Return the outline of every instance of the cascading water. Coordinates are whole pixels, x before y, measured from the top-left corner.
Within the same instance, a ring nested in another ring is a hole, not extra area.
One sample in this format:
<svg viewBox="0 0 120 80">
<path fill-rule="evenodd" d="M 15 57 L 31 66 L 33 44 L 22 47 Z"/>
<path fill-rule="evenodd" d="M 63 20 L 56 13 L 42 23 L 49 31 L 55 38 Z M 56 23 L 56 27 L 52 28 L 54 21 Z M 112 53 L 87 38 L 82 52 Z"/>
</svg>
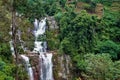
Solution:
<svg viewBox="0 0 120 80">
<path fill-rule="evenodd" d="M 39 57 L 40 61 L 39 64 L 40 62 L 40 80 L 54 80 L 53 78 L 52 65 L 53 67 L 52 60 L 52 53 L 48 53 L 46 52 L 47 50 L 47 42 L 45 41 L 41 41 L 40 42 L 39 37 L 45 36 L 45 33 L 44 35 L 46 28 L 46 19 L 47 18 L 43 19 L 39 22 L 36 18 L 34 24 L 35 29 L 34 31 L 35 39 L 35 43 L 34 41 L 35 46 L 33 50 L 34 53 L 39 53 Z M 29 76 L 29 80 L 34 80 L 33 71 L 29 61 L 29 57 L 28 57 L 25 55 L 20 55 L 23 60 L 24 60 L 25 64 L 24 64 Z M 19 29 L 17 35 L 21 45 L 21 49 L 22 47 L 25 52 L 26 50 L 24 47 L 24 43 L 21 39 L 21 33 Z M 10 43 L 11 51 L 13 55 L 14 57 L 15 55 L 13 43 L 13 40 L 11 40 Z M 13 33 L 11 32 L 13 31 L 9 32 L 11 36 Z M 12 26 L 11 27 L 12 29 Z"/>
<path fill-rule="evenodd" d="M 25 55 L 20 55 L 23 60 L 24 60 L 25 64 L 24 64 L 26 69 L 28 73 L 29 78 L 30 80 L 34 80 L 33 71 L 30 63 L 29 62 L 29 57 L 28 57 Z M 21 47 L 24 51 L 25 53 L 26 49 L 25 47 L 24 49 L 24 41 L 22 41 L 21 36 L 21 31 L 19 29 L 17 33 L 18 37 L 18 38 L 20 42 Z"/>
<path fill-rule="evenodd" d="M 19 29 L 17 32 L 18 38 L 20 42 L 21 47 L 24 51 L 25 53 L 26 49 L 24 46 L 24 42 L 21 38 L 21 31 Z"/>
<path fill-rule="evenodd" d="M 12 40 L 8 43 L 10 43 L 10 48 L 13 56 L 15 57 L 15 53 L 13 45 L 13 41 Z"/>
<path fill-rule="evenodd" d="M 52 54 L 51 53 L 47 53 L 46 51 L 47 47 L 47 45 L 46 41 L 41 41 L 37 40 L 40 38 L 38 37 L 44 36 L 45 31 L 46 27 L 46 19 L 47 18 L 43 19 L 39 22 L 36 18 L 34 24 L 35 30 L 34 31 L 35 39 L 35 43 L 34 41 L 35 46 L 33 50 L 33 52 L 38 53 L 39 53 L 39 57 L 41 62 L 40 63 L 40 73 L 41 71 L 40 76 L 40 80 L 53 80 L 52 67 L 53 66 L 52 61 Z"/>
<path fill-rule="evenodd" d="M 34 80 L 33 71 L 29 62 L 29 58 L 27 56 L 23 55 L 21 55 L 21 56 L 25 62 L 25 67 L 27 71 L 29 76 L 29 80 Z"/>
<path fill-rule="evenodd" d="M 34 80 L 32 67 L 31 66 L 29 62 L 29 57 L 28 57 L 25 55 L 20 55 L 23 59 L 25 62 L 25 64 L 24 64 L 28 73 L 29 77 L 30 80 Z M 25 52 L 26 48 L 25 50 L 23 43 L 25 42 L 21 40 L 21 33 L 19 29 L 17 35 L 21 44 L 21 47 Z M 10 48 L 13 56 L 16 57 L 15 54 L 13 43 L 13 42 L 12 38 L 10 42 L 9 41 L 10 45 Z M 12 37 L 12 33 L 13 34 L 11 30 L 9 33 Z M 12 25 L 10 26 L 11 28 L 12 30 Z"/>
<path fill-rule="evenodd" d="M 10 46 L 10 48 L 13 56 L 15 57 L 15 53 L 13 43 L 13 42 L 12 38 L 10 42 L 9 40 Z M 12 33 L 13 34 L 11 30 L 9 33 L 12 37 Z M 10 27 L 12 30 L 12 25 Z"/>
</svg>

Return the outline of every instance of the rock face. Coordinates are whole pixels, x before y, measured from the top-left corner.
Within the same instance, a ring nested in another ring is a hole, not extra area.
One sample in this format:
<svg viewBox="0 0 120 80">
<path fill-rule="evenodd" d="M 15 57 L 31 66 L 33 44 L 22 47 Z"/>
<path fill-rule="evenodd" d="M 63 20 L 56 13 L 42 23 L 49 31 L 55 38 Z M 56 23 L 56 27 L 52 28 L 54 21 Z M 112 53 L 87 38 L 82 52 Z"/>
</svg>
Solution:
<svg viewBox="0 0 120 80">
<path fill-rule="evenodd" d="M 54 17 L 52 16 L 50 16 L 46 18 L 47 20 L 48 25 L 48 29 L 52 30 L 57 29 L 60 27 L 56 24 L 58 23 L 56 22 Z"/>
<path fill-rule="evenodd" d="M 53 72 L 52 74 L 53 70 L 51 69 L 53 65 L 52 62 L 52 53 L 47 53 L 47 52 L 43 54 L 45 55 L 40 55 L 36 53 L 30 52 L 31 53 L 24 54 L 21 56 L 27 57 L 27 61 L 26 62 L 24 58 L 20 56 L 19 59 L 21 65 L 23 65 L 23 69 L 27 71 L 25 72 L 30 73 L 30 71 L 28 71 L 29 68 L 32 69 L 32 73 L 31 71 L 32 75 L 33 78 L 31 79 L 31 77 L 29 77 L 31 75 L 28 74 L 28 77 L 29 79 L 30 80 L 42 80 L 41 78 L 41 74 L 44 78 L 43 80 L 54 80 L 53 77 Z M 29 64 L 26 63 L 30 62 L 29 63 Z M 44 57 L 41 57 L 42 56 Z"/>
<path fill-rule="evenodd" d="M 53 57 L 53 69 L 54 79 L 57 80 L 72 80 L 72 75 L 71 71 L 72 67 L 70 56 L 66 55 L 62 55 L 54 54 Z"/>
<path fill-rule="evenodd" d="M 29 62 L 31 66 L 33 73 L 34 80 L 40 80 L 40 60 L 39 55 L 35 54 L 31 54 L 31 56 L 29 53 L 28 55 L 24 55 L 27 56 L 29 58 Z M 26 65 L 26 64 L 22 57 L 19 57 L 19 64 L 23 65 L 24 67 L 23 66 L 24 70 L 26 70 L 27 72 Z"/>
<path fill-rule="evenodd" d="M 95 14 L 96 12 L 97 16 L 101 18 L 103 15 L 103 5 L 101 4 L 97 4 L 95 10 Z"/>
<path fill-rule="evenodd" d="M 40 61 L 39 56 L 35 56 L 37 55 L 33 56 L 29 56 L 31 64 L 33 70 L 34 80 L 40 80 L 40 76 L 39 78 L 40 72 L 40 63 L 39 65 Z"/>
<path fill-rule="evenodd" d="M 65 55 L 61 55 L 55 54 L 53 52 L 53 60 L 52 58 L 53 64 L 53 72 L 54 80 L 72 80 L 72 65 L 71 61 L 70 56 L 63 54 Z M 29 57 L 30 62 L 33 72 L 34 80 L 40 80 L 40 74 L 41 76 L 40 71 L 40 63 L 43 62 L 39 60 L 41 60 L 39 57 L 39 55 L 33 54 L 30 55 L 31 54 L 25 55 Z M 25 65 L 24 64 L 21 59 L 23 58 L 20 58 L 20 59 L 21 64 Z"/>
</svg>

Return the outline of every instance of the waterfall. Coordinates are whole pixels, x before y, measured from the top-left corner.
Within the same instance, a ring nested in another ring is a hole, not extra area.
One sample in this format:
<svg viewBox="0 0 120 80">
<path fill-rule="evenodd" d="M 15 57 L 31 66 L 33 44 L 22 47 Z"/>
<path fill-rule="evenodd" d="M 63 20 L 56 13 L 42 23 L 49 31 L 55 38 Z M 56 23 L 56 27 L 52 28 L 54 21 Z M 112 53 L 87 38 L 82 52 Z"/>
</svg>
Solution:
<svg viewBox="0 0 120 80">
<path fill-rule="evenodd" d="M 41 41 L 37 40 L 40 38 L 38 37 L 45 36 L 44 32 L 45 34 L 46 24 L 46 18 L 42 19 L 41 21 L 38 21 L 36 18 L 34 23 L 35 31 L 34 29 L 35 40 L 34 44 L 35 46 L 33 50 L 33 52 L 38 53 L 39 53 L 39 57 L 41 62 L 40 63 L 40 73 L 41 71 L 40 76 L 40 80 L 53 80 L 53 76 L 52 67 L 53 66 L 52 61 L 52 54 L 51 53 L 47 53 L 46 51 L 47 47 L 47 42 L 45 41 Z"/>
<path fill-rule="evenodd" d="M 8 43 L 10 43 L 10 47 L 12 55 L 15 57 L 15 53 L 13 45 L 13 41 L 12 40 Z"/>
<path fill-rule="evenodd" d="M 15 57 L 15 53 L 13 43 L 13 42 L 12 38 L 10 42 L 9 40 L 10 48 L 11 52 L 14 57 Z M 11 30 L 9 33 L 12 37 L 12 33 L 13 34 Z M 12 31 L 12 23 L 10 27 L 11 29 Z"/>
<path fill-rule="evenodd" d="M 53 73 L 52 66 L 53 68 L 52 57 L 52 53 L 47 53 L 47 42 L 43 40 L 38 40 L 42 37 L 45 37 L 46 23 L 46 18 L 42 19 L 41 21 L 38 21 L 36 18 L 34 24 L 35 29 L 34 30 L 35 39 L 33 53 L 39 54 L 39 58 L 40 62 L 39 61 L 40 67 L 40 76 L 39 74 L 40 80 L 54 80 L 53 77 Z M 26 55 L 20 55 L 22 59 L 23 59 L 25 64 L 24 64 L 29 76 L 29 80 L 34 80 L 34 75 L 29 59 L 30 58 Z M 17 33 L 16 35 L 17 35 L 20 42 L 21 47 L 25 52 L 26 50 L 24 47 L 24 41 L 22 41 L 21 36 L 21 32 L 19 29 Z M 11 40 L 10 43 L 11 51 L 14 56 L 14 51 L 13 40 Z M 12 35 L 12 31 L 8 33 L 10 34 L 11 35 Z M 11 27 L 12 29 L 12 26 Z"/>
<path fill-rule="evenodd" d="M 29 78 L 30 80 L 34 80 L 32 67 L 31 66 L 29 62 L 29 57 L 28 57 L 25 55 L 20 55 L 23 59 L 25 62 L 25 64 L 24 64 L 29 76 Z M 24 43 L 23 45 L 24 41 L 21 40 L 21 33 L 19 29 L 18 32 L 16 35 L 17 35 L 21 45 L 21 47 L 25 52 L 26 48 L 24 48 Z M 12 38 L 10 42 L 9 41 L 10 45 L 11 52 L 15 59 L 15 56 L 16 58 L 15 53 L 13 43 L 13 42 Z M 12 37 L 12 33 L 13 34 L 11 30 L 9 33 Z M 12 25 L 10 27 L 12 30 Z"/>
<path fill-rule="evenodd" d="M 21 31 L 19 30 L 17 30 L 17 35 L 20 42 L 20 45 L 24 52 L 26 51 L 26 48 L 24 46 L 25 42 L 21 39 Z"/>
<path fill-rule="evenodd" d="M 23 55 L 21 55 L 21 56 L 25 62 L 25 67 L 27 71 L 29 76 L 29 80 L 34 80 L 33 73 L 33 71 L 29 62 L 29 58 L 27 56 Z"/>
</svg>

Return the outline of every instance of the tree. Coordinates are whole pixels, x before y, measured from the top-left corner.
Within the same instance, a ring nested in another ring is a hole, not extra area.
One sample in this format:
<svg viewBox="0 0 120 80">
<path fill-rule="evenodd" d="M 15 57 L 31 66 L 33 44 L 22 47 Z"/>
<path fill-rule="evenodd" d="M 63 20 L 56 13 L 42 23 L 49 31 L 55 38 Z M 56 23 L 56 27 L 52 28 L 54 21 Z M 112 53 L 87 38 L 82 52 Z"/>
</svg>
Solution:
<svg viewBox="0 0 120 80">
<path fill-rule="evenodd" d="M 14 68 L 15 68 L 13 64 L 6 62 L 4 62 L 1 58 L 0 56 L 0 79 L 3 80 L 14 80 L 14 75 L 13 71 L 14 73 Z"/>
<path fill-rule="evenodd" d="M 15 5 L 16 0 L 12 0 L 12 7 L 11 5 L 12 9 L 11 7 L 12 15 L 12 21 L 11 19 L 12 23 L 12 37 L 14 50 L 15 54 L 14 52 L 15 56 L 16 61 L 15 59 L 16 63 L 16 68 L 17 66 L 16 71 L 16 80 L 18 80 L 18 57 L 19 55 L 17 49 L 17 39 L 16 32 L 17 34 L 17 29 L 16 16 L 16 10 L 14 5 Z"/>
<path fill-rule="evenodd" d="M 119 45 L 114 42 L 110 40 L 106 40 L 108 41 L 104 41 L 98 42 L 97 49 L 99 49 L 95 51 L 98 53 L 106 53 L 110 54 L 112 59 L 115 60 L 115 59 L 119 59 L 118 56 L 119 56 L 120 50 Z"/>
<path fill-rule="evenodd" d="M 83 76 L 85 80 L 116 80 L 120 78 L 120 72 L 119 65 L 120 67 L 119 61 L 113 62 L 111 59 L 109 54 L 95 54 L 97 55 L 92 54 L 89 54 L 85 55 L 85 59 L 84 57 L 86 65 L 85 70 L 86 71 L 82 72 L 82 76 Z"/>
<path fill-rule="evenodd" d="M 63 7 L 65 7 L 65 5 L 67 1 L 68 0 L 59 0 L 60 5 Z"/>
<path fill-rule="evenodd" d="M 43 5 L 45 3 L 41 0 L 15 0 L 14 3 L 14 5 L 13 5 L 16 11 L 23 16 L 30 19 L 32 21 L 34 21 L 34 18 L 38 18 L 38 19 L 46 15 L 45 14 L 45 13 Z M 33 8 L 33 6 L 34 6 L 34 7 Z"/>
<path fill-rule="evenodd" d="M 74 14 L 71 14 L 69 18 L 68 15 L 63 17 L 60 22 L 60 30 L 61 34 L 59 35 L 62 37 L 60 37 L 63 42 L 67 37 L 67 41 L 68 39 L 71 45 L 72 43 L 73 48 L 74 46 L 78 53 L 80 52 L 81 53 L 93 52 L 93 48 L 95 47 L 96 41 L 96 37 L 95 39 L 96 33 L 95 31 L 97 23 L 97 18 L 96 16 L 92 16 L 83 11 L 84 12 L 80 12 L 82 13 L 78 15 L 74 17 L 73 18 Z M 67 51 L 66 49 L 66 51 L 64 50 L 66 53 Z M 74 54 L 73 52 L 72 54 Z"/>
</svg>

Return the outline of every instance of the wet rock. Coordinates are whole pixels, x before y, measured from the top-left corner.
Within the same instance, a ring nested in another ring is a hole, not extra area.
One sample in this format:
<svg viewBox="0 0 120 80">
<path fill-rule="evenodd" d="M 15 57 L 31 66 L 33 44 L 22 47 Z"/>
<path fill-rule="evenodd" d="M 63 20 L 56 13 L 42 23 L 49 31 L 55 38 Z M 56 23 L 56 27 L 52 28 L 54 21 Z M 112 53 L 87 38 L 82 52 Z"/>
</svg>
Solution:
<svg viewBox="0 0 120 80">
<path fill-rule="evenodd" d="M 33 71 L 34 80 L 40 80 L 40 64 L 39 63 L 41 62 L 39 58 L 39 55 L 38 55 L 34 53 L 35 54 L 31 54 L 27 53 L 29 54 L 25 56 L 29 57 L 30 64 Z M 23 65 L 26 70 L 26 65 L 25 67 L 26 64 L 22 58 L 20 56 L 19 59 L 19 63 Z"/>
<path fill-rule="evenodd" d="M 37 55 L 31 55 L 33 56 L 29 56 L 31 65 L 32 65 L 33 72 L 34 76 L 34 80 L 40 80 L 40 63 L 39 65 L 40 61 L 39 56 Z"/>
</svg>

